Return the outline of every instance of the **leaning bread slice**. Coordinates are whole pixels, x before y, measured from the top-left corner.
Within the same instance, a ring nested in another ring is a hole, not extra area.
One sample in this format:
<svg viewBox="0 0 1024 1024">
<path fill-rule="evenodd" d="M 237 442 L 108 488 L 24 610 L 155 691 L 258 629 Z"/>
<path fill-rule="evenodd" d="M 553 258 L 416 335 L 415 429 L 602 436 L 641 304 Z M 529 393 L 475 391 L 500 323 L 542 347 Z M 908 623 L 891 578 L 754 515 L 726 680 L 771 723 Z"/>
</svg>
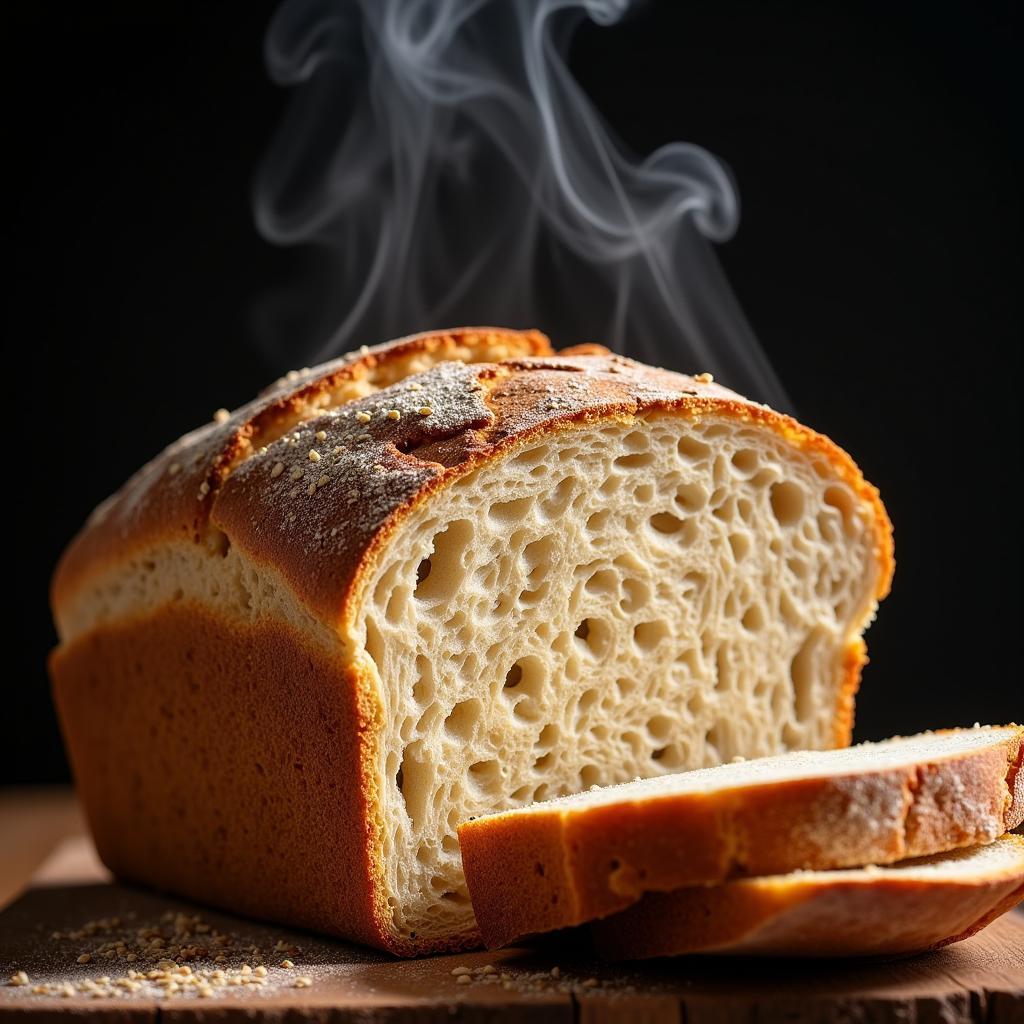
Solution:
<svg viewBox="0 0 1024 1024">
<path fill-rule="evenodd" d="M 882 867 L 875 866 L 849 870 L 798 872 L 782 875 L 735 880 L 714 886 L 690 887 L 667 893 L 651 893 L 631 907 L 590 927 L 596 950 L 606 959 L 636 959 L 698 953 L 795 956 L 855 956 L 912 954 L 936 948 L 971 936 L 1024 899 L 1024 836 L 1006 835 L 995 842 Z"/>
<path fill-rule="evenodd" d="M 595 349 L 554 357 L 535 334 L 444 331 L 301 374 L 173 448 L 102 508 L 63 557 L 52 588 L 61 642 L 51 661 L 56 699 L 79 790 L 102 858 L 118 875 L 246 913 L 320 929 L 404 954 L 479 944 L 455 830 L 465 819 L 606 783 L 791 749 L 847 744 L 867 625 L 892 578 L 892 532 L 877 494 L 847 455 L 822 436 L 701 376 L 672 375 Z"/>
<path fill-rule="evenodd" d="M 1012 726 L 943 731 L 831 751 L 797 752 L 615 786 L 467 822 L 459 830 L 463 864 L 479 927 L 488 946 L 504 945 L 520 937 L 601 918 L 636 902 L 643 894 L 720 881 L 734 875 L 769 875 L 801 869 L 824 869 L 892 862 L 988 841 L 1019 824 L 1024 816 L 1024 773 L 1020 773 L 1024 727 Z"/>
</svg>

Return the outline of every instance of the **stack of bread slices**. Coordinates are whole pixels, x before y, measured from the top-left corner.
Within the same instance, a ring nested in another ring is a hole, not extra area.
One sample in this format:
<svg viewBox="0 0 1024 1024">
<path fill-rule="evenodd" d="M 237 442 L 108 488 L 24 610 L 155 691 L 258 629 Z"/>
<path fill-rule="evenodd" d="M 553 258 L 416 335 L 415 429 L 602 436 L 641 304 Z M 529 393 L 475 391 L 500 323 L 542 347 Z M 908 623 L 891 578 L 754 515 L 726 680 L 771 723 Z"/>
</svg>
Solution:
<svg viewBox="0 0 1024 1024">
<path fill-rule="evenodd" d="M 836 750 L 784 754 L 603 788 L 466 822 L 459 831 L 463 862 L 478 924 L 488 946 L 502 946 L 535 934 L 588 924 L 596 951 L 610 959 L 633 959 L 695 953 L 853 956 L 907 954 L 942 946 L 971 935 L 1024 899 L 1024 836 L 1006 834 L 1024 820 L 1024 774 L 1021 770 L 1023 727 L 1013 726 L 948 730 Z"/>
</svg>

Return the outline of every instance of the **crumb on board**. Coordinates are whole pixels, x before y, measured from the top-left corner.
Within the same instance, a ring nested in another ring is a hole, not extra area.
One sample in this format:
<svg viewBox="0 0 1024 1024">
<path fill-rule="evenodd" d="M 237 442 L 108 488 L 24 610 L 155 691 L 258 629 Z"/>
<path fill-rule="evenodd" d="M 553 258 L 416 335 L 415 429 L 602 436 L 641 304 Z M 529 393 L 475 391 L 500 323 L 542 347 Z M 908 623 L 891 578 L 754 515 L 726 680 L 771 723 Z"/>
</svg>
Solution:
<svg viewBox="0 0 1024 1024">
<path fill-rule="evenodd" d="M 151 998 L 213 998 L 229 990 L 268 991 L 302 982 L 301 988 L 314 985 L 312 976 L 294 977 L 295 960 L 283 958 L 277 967 L 262 962 L 262 948 L 224 933 L 198 915 L 171 911 L 150 922 L 139 922 L 134 916 L 101 918 L 66 931 L 57 931 L 50 934 L 52 967 L 41 977 L 31 978 L 26 970 L 15 970 L 7 986 L 23 990 L 26 996 L 102 999 Z M 302 952 L 297 945 L 279 938 L 269 952 L 294 956 Z M 82 977 L 75 967 L 102 965 L 98 975 Z"/>
</svg>

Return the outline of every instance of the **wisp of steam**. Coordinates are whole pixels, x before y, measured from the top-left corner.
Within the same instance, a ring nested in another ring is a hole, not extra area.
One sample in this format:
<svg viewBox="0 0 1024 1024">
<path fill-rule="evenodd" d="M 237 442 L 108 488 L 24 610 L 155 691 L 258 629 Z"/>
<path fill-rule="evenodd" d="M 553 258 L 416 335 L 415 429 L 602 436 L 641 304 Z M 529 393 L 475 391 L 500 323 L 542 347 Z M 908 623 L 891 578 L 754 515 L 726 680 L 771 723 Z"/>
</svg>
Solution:
<svg viewBox="0 0 1024 1024">
<path fill-rule="evenodd" d="M 315 271 L 303 286 L 262 306 L 260 328 L 279 359 L 314 361 L 356 346 L 434 327 L 485 324 L 541 328 L 561 344 L 596 341 L 640 359 L 692 372 L 711 371 L 725 384 L 782 409 L 789 403 L 721 271 L 712 247 L 735 232 L 739 215 L 737 194 L 725 166 L 701 147 L 677 141 L 640 160 L 619 145 L 567 67 L 567 47 L 582 18 L 610 27 L 627 12 L 631 0 L 285 0 L 268 27 L 265 56 L 273 81 L 295 89 L 288 111 L 254 182 L 257 228 L 271 242 L 313 245 Z"/>
</svg>

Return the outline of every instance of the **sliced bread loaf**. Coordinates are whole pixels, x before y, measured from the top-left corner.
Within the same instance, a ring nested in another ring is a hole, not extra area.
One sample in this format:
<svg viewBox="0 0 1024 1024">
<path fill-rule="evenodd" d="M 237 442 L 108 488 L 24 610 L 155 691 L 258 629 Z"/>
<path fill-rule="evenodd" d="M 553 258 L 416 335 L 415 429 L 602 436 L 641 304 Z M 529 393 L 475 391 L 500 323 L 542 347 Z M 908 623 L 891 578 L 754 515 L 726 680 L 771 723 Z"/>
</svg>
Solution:
<svg viewBox="0 0 1024 1024">
<path fill-rule="evenodd" d="M 643 893 L 719 881 L 737 875 L 772 875 L 799 869 L 823 869 L 891 862 L 990 841 L 1024 819 L 1024 774 L 1021 770 L 1023 728 L 1012 726 L 943 731 L 831 751 L 797 752 L 605 788 L 467 822 L 459 830 L 463 864 L 479 927 L 488 946 L 504 945 L 520 937 L 601 918 L 636 902 Z"/>
<path fill-rule="evenodd" d="M 846 744 L 864 648 L 861 636 L 893 573 L 891 531 L 878 497 L 847 455 L 822 436 L 709 380 L 652 369 L 595 348 L 554 356 L 539 334 L 482 330 L 437 333 L 373 349 L 281 381 L 259 399 L 173 445 L 99 510 L 62 559 L 52 590 L 61 643 L 52 660 L 56 699 L 76 778 L 102 858 L 117 874 L 242 912 L 328 931 L 405 954 L 479 944 L 455 830 L 470 817 L 608 783 L 785 750 Z"/>
<path fill-rule="evenodd" d="M 595 948 L 606 959 L 635 959 L 695 953 L 803 956 L 868 956 L 918 953 L 969 937 L 1024 899 L 1024 836 L 1008 835 L 987 844 L 887 866 L 831 871 L 814 871 L 728 881 L 720 885 L 683 888 L 669 893 L 650 893 L 626 910 L 591 926 Z"/>
</svg>

